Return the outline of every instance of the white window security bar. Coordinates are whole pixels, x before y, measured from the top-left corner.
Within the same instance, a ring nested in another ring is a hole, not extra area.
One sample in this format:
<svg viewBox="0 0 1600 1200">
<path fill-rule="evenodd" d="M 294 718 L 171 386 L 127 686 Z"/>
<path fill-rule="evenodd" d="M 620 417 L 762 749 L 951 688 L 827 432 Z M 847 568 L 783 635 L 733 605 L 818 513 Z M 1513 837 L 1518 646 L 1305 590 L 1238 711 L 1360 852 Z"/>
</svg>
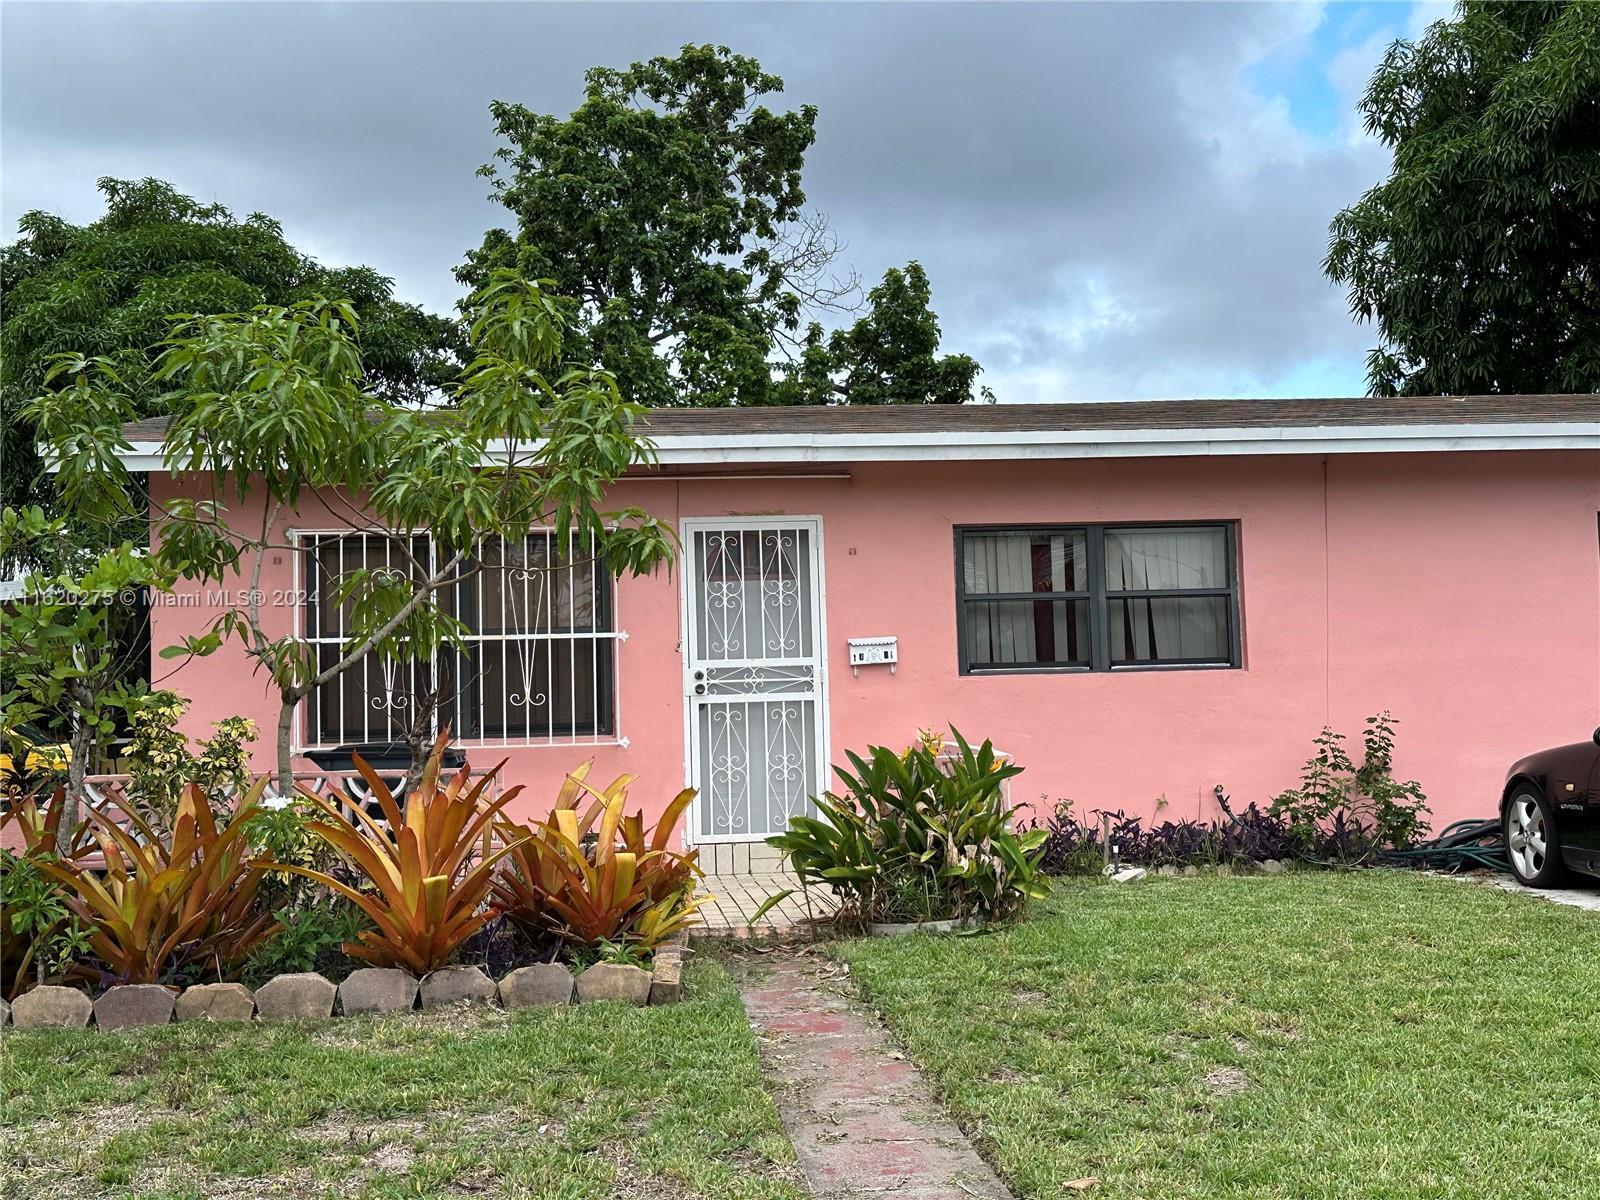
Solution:
<svg viewBox="0 0 1600 1200">
<path fill-rule="evenodd" d="M 541 528 L 517 540 L 483 539 L 438 593 L 442 608 L 466 627 L 458 645 L 447 644 L 422 661 L 371 654 L 316 691 L 303 706 L 298 749 L 312 751 L 402 743 L 428 693 L 437 697 L 429 732 L 450 725 L 455 743 L 484 747 L 627 743 L 617 735 L 616 645 L 628 636 L 614 629 L 612 584 L 593 538 L 570 537 L 562 554 L 557 533 Z M 299 530 L 293 535 L 301 549 L 295 560 L 298 634 L 313 648 L 319 671 L 337 661 L 348 641 L 352 602 L 337 602 L 341 578 L 355 570 L 387 571 L 419 580 L 434 575 L 446 559 L 429 537 L 344 530 Z"/>
</svg>

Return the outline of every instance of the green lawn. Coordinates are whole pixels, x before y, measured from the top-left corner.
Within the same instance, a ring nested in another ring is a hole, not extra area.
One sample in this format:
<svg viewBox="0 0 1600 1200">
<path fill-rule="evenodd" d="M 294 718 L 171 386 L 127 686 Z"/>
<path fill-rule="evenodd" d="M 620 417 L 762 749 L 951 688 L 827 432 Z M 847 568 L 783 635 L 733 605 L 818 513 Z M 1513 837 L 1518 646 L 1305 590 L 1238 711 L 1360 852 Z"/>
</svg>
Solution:
<svg viewBox="0 0 1600 1200">
<path fill-rule="evenodd" d="M 5 1034 L 0 1046 L 0 1196 L 19 1198 L 126 1196 L 175 1198 L 496 1196 L 564 1200 L 612 1196 L 796 1200 L 800 1195 L 790 1147 L 760 1079 L 751 1035 L 727 973 L 711 962 L 689 971 L 690 999 L 675 1008 L 636 1010 L 608 1005 L 537 1011 L 354 1018 L 296 1027 L 178 1025 L 132 1033 Z"/>
<path fill-rule="evenodd" d="M 965 938 L 849 942 L 837 949 L 856 979 L 1019 1195 L 1056 1200 L 1065 1181 L 1097 1175 L 1094 1198 L 1507 1198 L 1600 1196 L 1600 918 L 1589 914 L 1461 882 L 1375 872 L 1150 880 L 1134 886 L 1068 882 L 1023 925 L 999 934 Z"/>
</svg>

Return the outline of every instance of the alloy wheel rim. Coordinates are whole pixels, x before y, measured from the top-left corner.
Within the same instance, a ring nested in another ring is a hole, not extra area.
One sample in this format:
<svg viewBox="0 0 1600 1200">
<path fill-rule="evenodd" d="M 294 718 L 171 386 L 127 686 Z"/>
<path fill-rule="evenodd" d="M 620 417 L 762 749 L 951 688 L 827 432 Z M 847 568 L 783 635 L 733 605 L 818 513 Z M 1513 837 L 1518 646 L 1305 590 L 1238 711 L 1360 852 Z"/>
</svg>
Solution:
<svg viewBox="0 0 1600 1200">
<path fill-rule="evenodd" d="M 1543 867 L 1546 859 L 1547 843 L 1544 814 L 1536 801 L 1527 797 L 1520 797 L 1513 802 L 1509 816 L 1507 841 L 1512 863 L 1520 876 L 1526 879 L 1536 876 Z"/>
</svg>

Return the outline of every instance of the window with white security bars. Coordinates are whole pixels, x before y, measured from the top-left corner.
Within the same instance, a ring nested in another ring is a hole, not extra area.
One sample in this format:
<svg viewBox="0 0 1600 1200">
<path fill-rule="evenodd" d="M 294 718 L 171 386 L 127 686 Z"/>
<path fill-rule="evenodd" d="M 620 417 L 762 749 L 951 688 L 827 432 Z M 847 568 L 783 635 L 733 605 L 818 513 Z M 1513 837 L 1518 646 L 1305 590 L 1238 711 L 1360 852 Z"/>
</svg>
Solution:
<svg viewBox="0 0 1600 1200">
<path fill-rule="evenodd" d="M 623 636 L 614 631 L 612 584 L 591 540 L 574 538 L 565 549 L 551 531 L 533 531 L 521 540 L 485 539 L 439 592 L 440 606 L 466 628 L 459 645 L 446 645 L 428 659 L 417 663 L 371 654 L 313 693 L 304 709 L 303 750 L 401 742 L 428 694 L 438 696 L 431 728 L 451 727 L 453 740 L 491 746 L 587 743 L 615 738 L 615 644 Z M 391 571 L 418 580 L 431 576 L 448 558 L 426 537 L 337 531 L 298 533 L 303 589 L 302 634 L 315 651 L 319 671 L 337 662 L 348 642 L 351 602 L 338 602 L 340 579 L 356 569 Z"/>
</svg>

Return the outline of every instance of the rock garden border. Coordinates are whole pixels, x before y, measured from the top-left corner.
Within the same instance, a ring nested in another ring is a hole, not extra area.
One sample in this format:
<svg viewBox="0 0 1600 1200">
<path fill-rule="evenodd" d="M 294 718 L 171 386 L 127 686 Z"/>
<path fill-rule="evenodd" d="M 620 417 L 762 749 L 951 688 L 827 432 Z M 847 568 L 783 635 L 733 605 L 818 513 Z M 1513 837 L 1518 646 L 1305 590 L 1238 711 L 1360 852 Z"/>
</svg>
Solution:
<svg viewBox="0 0 1600 1200">
<path fill-rule="evenodd" d="M 95 998 L 79 988 L 43 984 L 0 1005 L 0 1024 L 19 1029 L 84 1029 L 91 1023 L 106 1031 L 196 1020 L 237 1022 L 329 1019 L 348 1015 L 435 1010 L 456 1005 L 498 1005 L 510 1010 L 608 1001 L 637 1006 L 675 1004 L 682 998 L 682 966 L 689 949 L 681 933 L 655 950 L 650 968 L 599 961 L 575 975 L 565 963 L 553 962 L 518 967 L 496 982 L 476 965 L 445 966 L 419 979 L 398 968 L 360 967 L 338 984 L 315 972 L 279 974 L 253 991 L 240 983 L 205 983 L 178 989 L 156 984 L 118 984 Z"/>
</svg>

